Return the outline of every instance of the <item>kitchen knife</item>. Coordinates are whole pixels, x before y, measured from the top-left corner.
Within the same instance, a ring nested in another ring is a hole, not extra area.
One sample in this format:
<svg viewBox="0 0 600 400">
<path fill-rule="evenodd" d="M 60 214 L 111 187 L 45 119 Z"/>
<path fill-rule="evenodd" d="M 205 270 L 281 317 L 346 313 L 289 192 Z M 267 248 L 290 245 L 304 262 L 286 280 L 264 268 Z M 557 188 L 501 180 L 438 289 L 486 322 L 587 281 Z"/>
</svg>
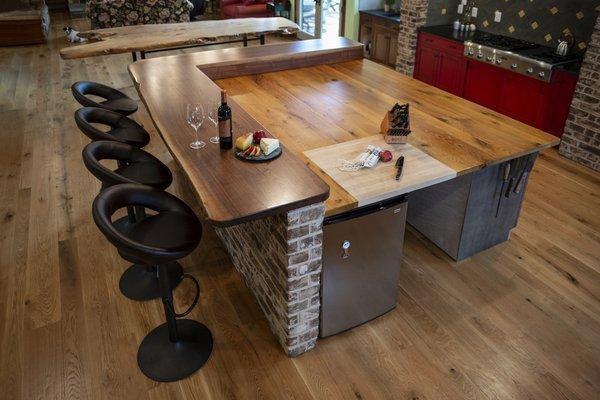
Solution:
<svg viewBox="0 0 600 400">
<path fill-rule="evenodd" d="M 510 179 L 507 186 L 506 191 L 504 195 L 507 198 L 509 198 L 512 189 L 516 179 L 514 175 L 510 178 Z M 512 160 L 509 162 L 511 166 L 511 169 L 513 169 L 516 171 L 520 170 L 519 169 L 521 164 L 521 160 L 519 159 L 515 159 L 517 160 Z M 512 168 L 513 164 L 515 168 Z"/>
<path fill-rule="evenodd" d="M 519 194 L 522 189 L 522 187 L 532 169 L 534 164 L 535 156 L 533 155 L 529 155 L 527 159 L 527 161 L 517 181 L 516 185 L 514 189 L 514 193 Z"/>
<path fill-rule="evenodd" d="M 503 178 L 499 196 L 497 205 L 495 217 L 497 218 L 498 217 L 502 199 L 504 190 L 507 182 L 508 182 L 510 174 L 510 163 L 507 162 L 504 167 L 503 174 Z"/>
<path fill-rule="evenodd" d="M 397 169 L 397 173 L 394 180 L 399 181 L 401 176 L 403 172 L 404 158 L 404 156 L 400 156 L 397 161 L 395 165 Z"/>
</svg>

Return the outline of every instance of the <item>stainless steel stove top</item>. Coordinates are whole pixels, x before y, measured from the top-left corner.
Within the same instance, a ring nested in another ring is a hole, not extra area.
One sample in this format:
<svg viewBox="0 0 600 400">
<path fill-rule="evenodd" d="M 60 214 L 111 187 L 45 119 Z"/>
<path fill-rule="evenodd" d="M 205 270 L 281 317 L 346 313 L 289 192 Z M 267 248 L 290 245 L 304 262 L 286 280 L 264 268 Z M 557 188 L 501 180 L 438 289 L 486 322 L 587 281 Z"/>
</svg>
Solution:
<svg viewBox="0 0 600 400">
<path fill-rule="evenodd" d="M 553 69 L 558 66 L 580 61 L 580 56 L 576 55 L 558 56 L 549 48 L 525 41 L 504 36 L 488 34 L 484 33 L 471 40 L 464 41 L 464 56 L 471 58 L 487 63 L 546 82 L 550 82 Z"/>
</svg>

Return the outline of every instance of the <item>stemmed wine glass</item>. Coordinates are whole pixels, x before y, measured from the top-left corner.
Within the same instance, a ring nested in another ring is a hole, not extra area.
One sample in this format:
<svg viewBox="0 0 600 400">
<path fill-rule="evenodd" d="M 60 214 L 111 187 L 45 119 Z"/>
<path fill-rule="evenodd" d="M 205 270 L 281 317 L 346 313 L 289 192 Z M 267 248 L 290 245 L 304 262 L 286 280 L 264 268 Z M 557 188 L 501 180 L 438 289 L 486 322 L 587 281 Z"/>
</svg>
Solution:
<svg viewBox="0 0 600 400">
<path fill-rule="evenodd" d="M 209 101 L 207 107 L 209 107 L 208 113 L 208 117 L 211 122 L 216 126 L 214 127 L 218 127 L 218 109 L 220 105 L 221 104 L 219 100 L 214 100 L 213 102 Z M 210 137 L 209 141 L 212 143 L 217 144 L 219 143 L 219 137 L 218 135 L 216 136 Z"/>
<path fill-rule="evenodd" d="M 205 113 L 202 104 L 195 103 L 187 104 L 187 115 L 186 120 L 189 125 L 194 129 L 196 136 L 196 140 L 189 144 L 192 149 L 199 149 L 205 147 L 205 142 L 201 141 L 198 134 L 198 130 L 202 125 L 205 119 Z"/>
</svg>

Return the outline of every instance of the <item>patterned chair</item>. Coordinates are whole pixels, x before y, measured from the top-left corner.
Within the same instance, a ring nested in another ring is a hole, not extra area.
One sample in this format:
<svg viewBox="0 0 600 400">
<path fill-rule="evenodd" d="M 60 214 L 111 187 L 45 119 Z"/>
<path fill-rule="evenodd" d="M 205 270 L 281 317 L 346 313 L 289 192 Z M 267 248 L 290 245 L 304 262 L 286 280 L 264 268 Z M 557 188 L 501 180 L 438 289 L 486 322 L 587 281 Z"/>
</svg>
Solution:
<svg viewBox="0 0 600 400">
<path fill-rule="evenodd" d="M 189 22 L 190 18 L 190 12 L 194 6 L 187 0 L 89 0 L 86 6 L 86 10 L 91 22 L 92 29 L 108 28 L 131 25 L 185 22 Z"/>
</svg>

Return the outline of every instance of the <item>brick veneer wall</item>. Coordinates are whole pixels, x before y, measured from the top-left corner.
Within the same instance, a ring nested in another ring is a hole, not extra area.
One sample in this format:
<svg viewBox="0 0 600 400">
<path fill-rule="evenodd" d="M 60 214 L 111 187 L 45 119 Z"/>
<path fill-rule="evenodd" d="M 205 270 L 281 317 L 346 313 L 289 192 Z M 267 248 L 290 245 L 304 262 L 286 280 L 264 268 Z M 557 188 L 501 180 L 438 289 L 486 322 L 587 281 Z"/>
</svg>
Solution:
<svg viewBox="0 0 600 400">
<path fill-rule="evenodd" d="M 398 50 L 396 64 L 396 70 L 408 76 L 412 76 L 414 71 L 417 39 L 417 29 L 426 24 L 429 0 L 405 0 L 401 1 L 400 16 L 401 21 L 398 39 Z"/>
<path fill-rule="evenodd" d="M 569 115 L 559 150 L 560 154 L 600 172 L 600 16 L 596 21 L 595 27 L 587 49 L 576 88 Z"/>
<path fill-rule="evenodd" d="M 322 263 L 322 227 L 324 216 L 324 203 L 318 203 L 313 205 L 288 212 L 284 214 L 270 217 L 227 228 L 215 228 L 218 235 L 226 246 L 234 264 L 255 296 L 267 319 L 274 334 L 288 355 L 296 356 L 311 349 L 315 346 L 318 334 L 320 306 L 320 278 Z"/>
</svg>

